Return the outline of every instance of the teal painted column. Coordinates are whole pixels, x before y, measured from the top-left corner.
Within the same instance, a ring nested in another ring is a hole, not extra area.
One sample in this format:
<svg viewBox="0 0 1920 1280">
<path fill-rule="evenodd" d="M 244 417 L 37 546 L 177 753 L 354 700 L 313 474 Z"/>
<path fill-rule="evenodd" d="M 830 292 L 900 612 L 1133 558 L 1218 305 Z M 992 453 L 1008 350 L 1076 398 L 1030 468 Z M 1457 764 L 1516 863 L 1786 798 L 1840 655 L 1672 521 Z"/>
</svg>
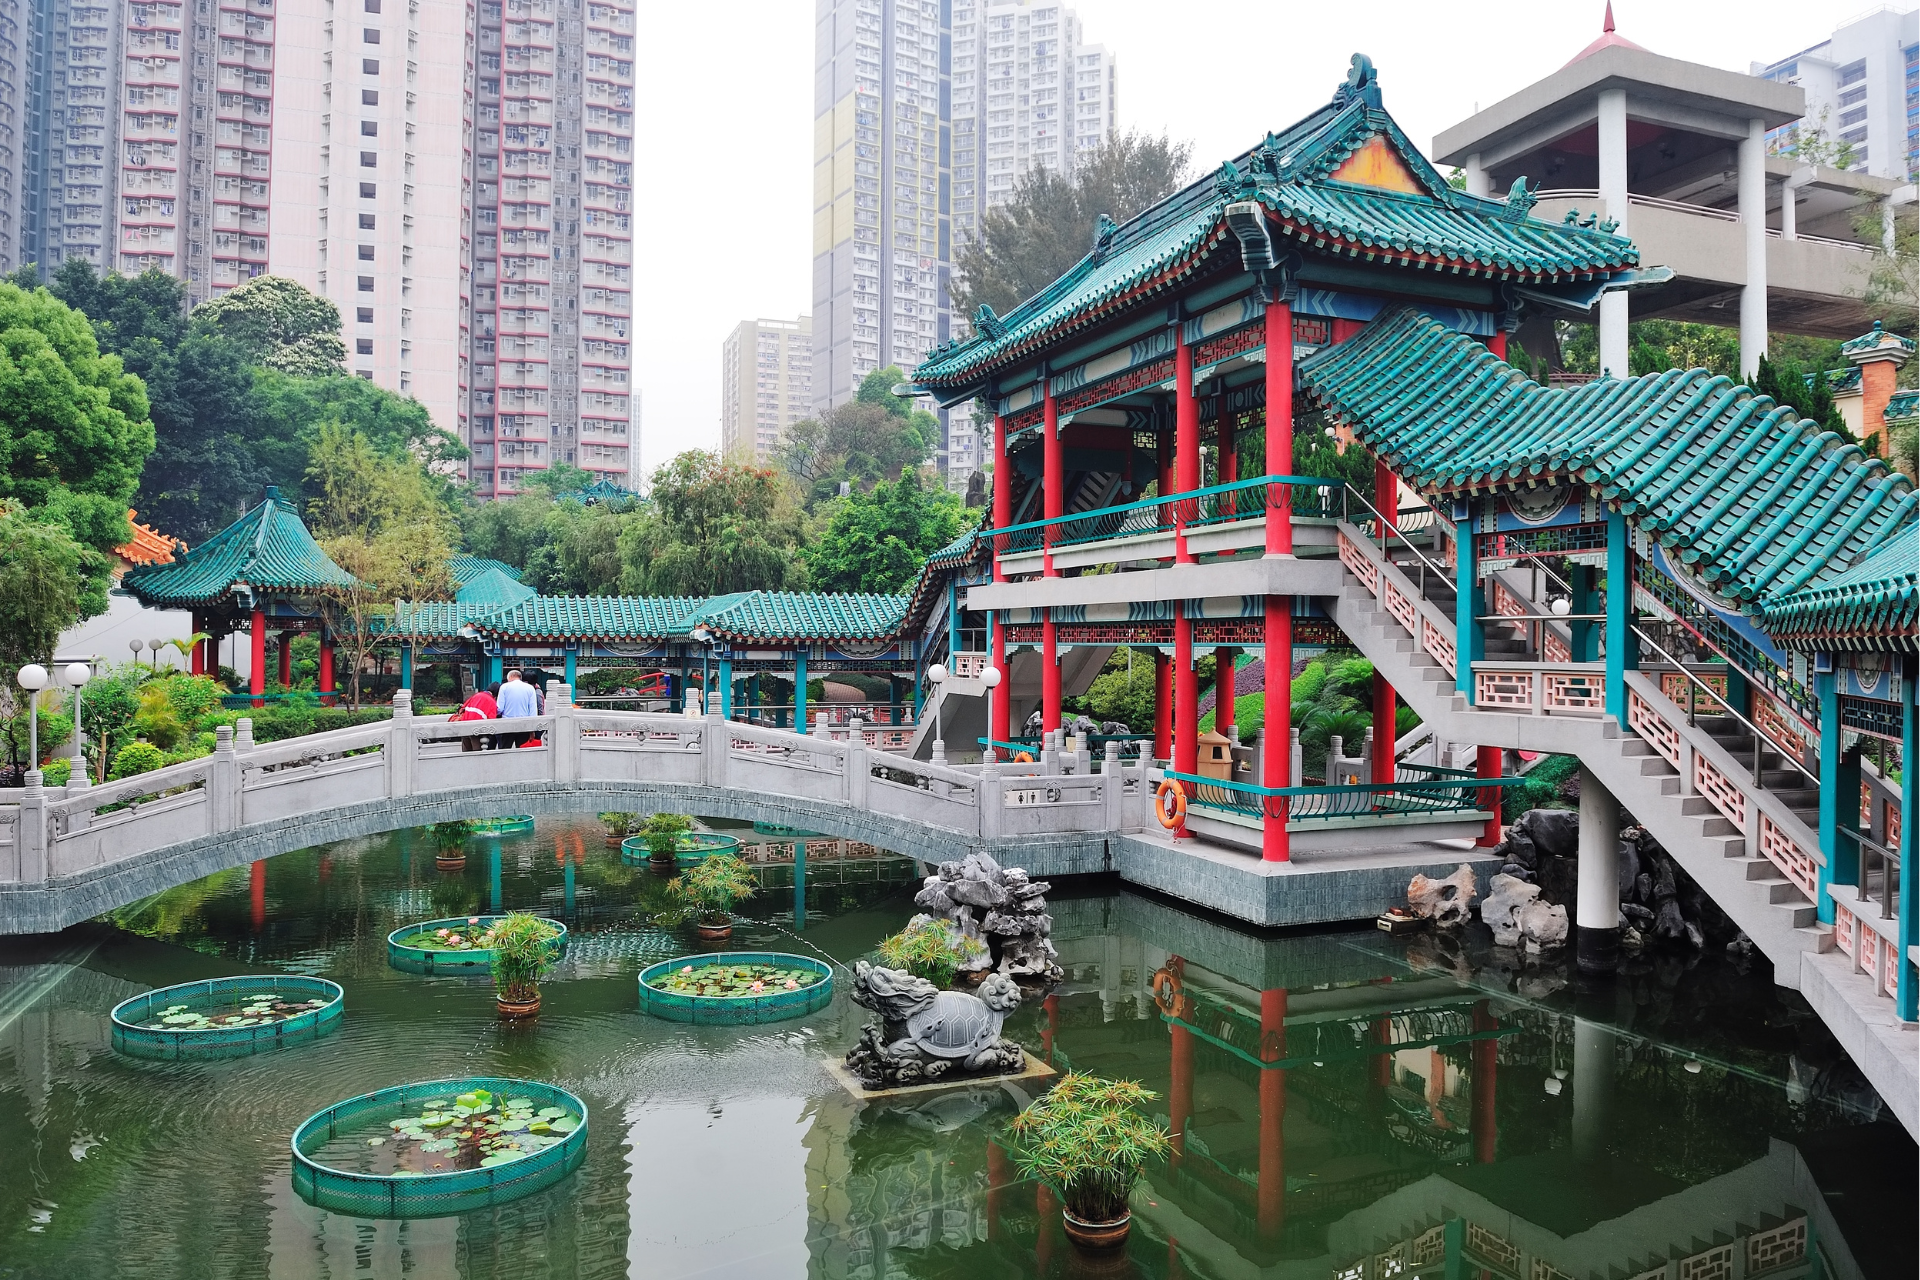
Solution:
<svg viewBox="0 0 1920 1280">
<path fill-rule="evenodd" d="M 578 649 L 577 645 L 568 645 L 565 650 L 564 657 L 564 679 L 570 690 L 577 688 L 577 669 Z"/>
<path fill-rule="evenodd" d="M 761 701 L 761 679 L 760 672 L 756 671 L 748 677 L 746 690 L 747 712 L 749 718 L 762 712 Z"/>
<path fill-rule="evenodd" d="M 795 650 L 794 658 L 795 708 L 795 731 L 802 733 L 808 732 L 807 713 L 807 651 L 803 646 Z"/>
<path fill-rule="evenodd" d="M 1903 864 L 1897 913 L 1898 943 L 1896 1005 L 1897 1017 L 1910 1022 L 1920 1018 L 1920 976 L 1910 958 L 1912 948 L 1920 943 L 1920 881 L 1912 851 L 1920 846 L 1920 768 L 1916 768 L 1920 750 L 1920 712 L 1916 708 L 1915 676 L 1920 674 L 1914 659 L 1904 659 L 1901 698 L 1903 764 L 1899 808 Z"/>
<path fill-rule="evenodd" d="M 409 691 L 412 689 L 413 653 L 411 645 L 401 645 L 400 650 L 401 669 L 400 674 L 400 687 Z"/>
<path fill-rule="evenodd" d="M 1465 697 L 1469 706 L 1474 704 L 1475 686 L 1472 664 L 1484 657 L 1484 640 L 1478 619 L 1484 612 L 1474 552 L 1474 520 L 1478 501 L 1469 497 L 1466 501 L 1466 517 L 1456 521 L 1456 687 Z"/>
<path fill-rule="evenodd" d="M 501 913 L 502 891 L 502 851 L 500 838 L 487 840 L 490 847 L 489 858 L 489 875 L 490 909 L 493 914 Z"/>
<path fill-rule="evenodd" d="M 1836 916 L 1831 892 L 1833 885 L 1858 885 L 1859 856 L 1857 843 L 1841 837 L 1842 829 L 1857 829 L 1859 774 L 1857 759 L 1850 767 L 1842 757 L 1842 730 L 1837 673 L 1816 671 L 1814 678 L 1819 710 L 1819 763 L 1820 791 L 1818 817 L 1818 834 L 1825 865 L 1819 869 L 1816 904 L 1820 921 L 1831 924 Z M 1851 821 L 1845 816 L 1851 808 Z"/>
<path fill-rule="evenodd" d="M 1568 576 L 1571 589 L 1570 612 L 1575 615 L 1598 613 L 1598 594 L 1596 586 L 1596 571 L 1593 566 L 1575 565 L 1569 567 Z M 1576 621 L 1569 623 L 1571 659 L 1575 662 L 1593 662 L 1599 660 L 1599 629 L 1593 621 Z"/>
<path fill-rule="evenodd" d="M 1742 671 L 1730 663 L 1727 666 L 1727 700 L 1740 715 L 1752 717 L 1751 685 Z"/>
<path fill-rule="evenodd" d="M 796 838 L 794 846 L 793 919 L 795 932 L 803 932 L 805 927 L 806 846 L 804 839 Z"/>
<path fill-rule="evenodd" d="M 730 657 L 723 657 L 718 660 L 718 681 L 721 698 L 721 713 L 724 718 L 731 719 L 733 714 L 733 681 Z"/>
<path fill-rule="evenodd" d="M 1468 1280 L 1470 1273 L 1469 1262 L 1465 1256 L 1466 1222 L 1460 1218 L 1450 1218 L 1444 1223 L 1443 1244 L 1443 1274 L 1446 1280 Z"/>
<path fill-rule="evenodd" d="M 961 651 L 959 634 L 961 617 L 958 603 L 957 580 L 949 577 L 947 594 L 948 622 L 949 631 L 948 646 L 949 655 Z"/>
<path fill-rule="evenodd" d="M 1638 668 L 1637 643 L 1631 632 L 1632 619 L 1631 538 L 1625 517 L 1611 510 L 1607 515 L 1607 575 L 1605 601 L 1605 643 L 1606 711 L 1624 726 L 1627 721 L 1627 694 L 1624 673 Z"/>
</svg>

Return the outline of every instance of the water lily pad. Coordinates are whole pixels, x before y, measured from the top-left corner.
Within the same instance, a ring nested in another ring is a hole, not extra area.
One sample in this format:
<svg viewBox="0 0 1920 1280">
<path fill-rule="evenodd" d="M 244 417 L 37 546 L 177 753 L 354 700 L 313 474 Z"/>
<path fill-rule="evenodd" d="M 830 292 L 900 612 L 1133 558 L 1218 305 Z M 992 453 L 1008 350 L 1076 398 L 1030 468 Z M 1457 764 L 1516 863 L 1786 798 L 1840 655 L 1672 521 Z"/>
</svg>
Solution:
<svg viewBox="0 0 1920 1280">
<path fill-rule="evenodd" d="M 571 1118 L 554 1120 L 551 1124 L 551 1131 L 555 1133 L 566 1134 L 577 1128 L 578 1122 Z"/>
<path fill-rule="evenodd" d="M 528 1121 L 521 1119 L 509 1119 L 501 1125 L 502 1130 L 508 1132 L 517 1132 L 524 1131 L 528 1126 Z"/>
<path fill-rule="evenodd" d="M 566 1113 L 563 1108 L 553 1107 L 539 1109 L 538 1114 L 541 1118 L 551 1120 L 558 1117 L 564 1116 Z"/>
</svg>

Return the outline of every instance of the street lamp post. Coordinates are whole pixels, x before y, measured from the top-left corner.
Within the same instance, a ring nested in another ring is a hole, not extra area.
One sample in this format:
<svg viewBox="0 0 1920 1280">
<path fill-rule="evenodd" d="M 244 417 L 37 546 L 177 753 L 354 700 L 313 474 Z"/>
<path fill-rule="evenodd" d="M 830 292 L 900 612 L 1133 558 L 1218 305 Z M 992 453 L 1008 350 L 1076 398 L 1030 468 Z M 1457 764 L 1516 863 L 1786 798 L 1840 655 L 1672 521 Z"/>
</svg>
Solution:
<svg viewBox="0 0 1920 1280">
<path fill-rule="evenodd" d="M 931 754 L 932 763 L 943 765 L 947 764 L 944 742 L 943 723 L 944 703 L 938 696 L 938 690 L 948 676 L 948 669 L 944 664 L 936 662 L 928 666 L 925 673 L 927 680 L 936 685 L 936 735 Z"/>
<path fill-rule="evenodd" d="M 984 763 L 990 764 L 997 761 L 997 753 L 991 735 L 994 722 L 993 709 L 994 690 L 1001 682 L 1003 673 L 996 667 L 988 664 L 980 673 L 980 678 L 987 691 L 986 700 L 987 723 L 986 730 L 987 743 L 982 759 Z"/>
<path fill-rule="evenodd" d="M 87 663 L 75 662 L 65 667 L 62 673 L 63 680 L 74 689 L 74 721 L 72 758 L 68 785 L 87 786 L 86 765 L 83 752 L 82 711 L 82 690 L 91 678 L 91 670 Z"/>
<path fill-rule="evenodd" d="M 37 737 L 37 700 L 40 691 L 45 688 L 49 680 L 49 673 L 46 668 L 37 664 L 27 664 L 18 671 L 16 678 L 19 685 L 27 691 L 30 711 L 30 757 L 27 770 L 37 772 L 39 768 Z"/>
</svg>

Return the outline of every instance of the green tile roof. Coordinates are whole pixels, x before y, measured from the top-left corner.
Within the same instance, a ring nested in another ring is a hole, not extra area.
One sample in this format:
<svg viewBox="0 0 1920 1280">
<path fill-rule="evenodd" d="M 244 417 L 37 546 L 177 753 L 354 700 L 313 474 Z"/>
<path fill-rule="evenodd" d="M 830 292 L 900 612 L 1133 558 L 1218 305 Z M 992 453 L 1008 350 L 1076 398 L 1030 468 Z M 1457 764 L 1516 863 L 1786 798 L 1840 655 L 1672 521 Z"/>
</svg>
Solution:
<svg viewBox="0 0 1920 1280">
<path fill-rule="evenodd" d="M 1761 625 L 1789 646 L 1804 648 L 1859 648 L 1915 650 L 1920 620 L 1920 531 L 1910 526 L 1848 569 L 1818 584 L 1766 601 Z"/>
<path fill-rule="evenodd" d="M 1752 613 L 1762 598 L 1821 585 L 1917 520 L 1913 483 L 1767 398 L 1700 369 L 1594 382 L 1570 390 L 1541 388 L 1469 338 L 1450 331 L 1409 307 L 1385 313 L 1346 342 L 1323 348 L 1299 364 L 1307 392 L 1414 486 L 1431 492 L 1484 489 L 1575 478 L 1590 485 L 1710 588 Z"/>
<path fill-rule="evenodd" d="M 162 608 L 186 608 L 211 605 L 227 599 L 238 585 L 260 592 L 276 590 L 303 593 L 352 584 L 353 578 L 333 562 L 313 539 L 290 502 L 280 499 L 276 488 L 269 486 L 265 500 L 227 528 L 172 562 L 133 567 L 122 577 L 122 586 L 145 605 Z"/>
<path fill-rule="evenodd" d="M 895 636 L 907 613 L 910 596 L 830 593 L 799 593 L 754 591 L 721 606 L 704 610 L 701 619 L 718 635 L 738 642 L 788 641 L 795 640 L 871 642 Z"/>
<path fill-rule="evenodd" d="M 1876 321 L 1870 331 L 1842 343 L 1840 349 L 1842 353 L 1850 356 L 1886 347 L 1902 352 L 1906 356 L 1914 355 L 1916 344 L 1912 339 L 1886 331 L 1882 322 Z"/>
<path fill-rule="evenodd" d="M 1884 420 L 1889 423 L 1903 422 L 1920 417 L 1920 394 L 1911 388 L 1896 391 L 1890 399 L 1884 413 Z"/>
<path fill-rule="evenodd" d="M 520 581 L 521 572 L 501 560 L 461 555 L 456 555 L 449 560 L 449 571 L 457 587 L 463 587 L 476 578 L 490 571 L 496 571 L 515 581 Z"/>
<path fill-rule="evenodd" d="M 1370 81 L 1361 92 L 1345 87 L 1332 103 L 1231 161 L 1214 174 L 1159 202 L 1116 230 L 1063 276 L 1003 317 L 976 317 L 974 337 L 935 349 L 913 376 L 927 387 L 961 387 L 1032 353 L 1039 347 L 1137 304 L 1161 306 L 1166 291 L 1227 252 L 1233 270 L 1240 269 L 1240 249 L 1223 220 L 1227 204 L 1255 199 L 1270 211 L 1276 254 L 1292 251 L 1531 284 L 1587 280 L 1635 267 L 1640 254 L 1629 238 L 1591 227 L 1533 219 L 1530 195 L 1513 204 L 1471 196 L 1450 188 L 1386 114 Z M 1424 190 L 1407 193 L 1333 179 L 1330 175 L 1344 160 L 1375 136 L 1382 137 Z"/>
<path fill-rule="evenodd" d="M 475 618 L 474 608 L 455 601 L 419 602 L 397 601 L 391 617 L 377 619 L 372 629 L 382 635 L 417 642 L 457 639 Z"/>
<path fill-rule="evenodd" d="M 506 572 L 502 568 L 490 569 L 461 583 L 456 593 L 455 600 L 471 611 L 516 604 L 537 594 L 534 590 Z"/>
<path fill-rule="evenodd" d="M 704 603 L 700 598 L 670 597 L 533 596 L 474 620 L 477 631 L 507 639 L 563 639 L 593 637 L 619 641 L 656 640 L 684 637 L 688 629 L 683 621 Z"/>
</svg>

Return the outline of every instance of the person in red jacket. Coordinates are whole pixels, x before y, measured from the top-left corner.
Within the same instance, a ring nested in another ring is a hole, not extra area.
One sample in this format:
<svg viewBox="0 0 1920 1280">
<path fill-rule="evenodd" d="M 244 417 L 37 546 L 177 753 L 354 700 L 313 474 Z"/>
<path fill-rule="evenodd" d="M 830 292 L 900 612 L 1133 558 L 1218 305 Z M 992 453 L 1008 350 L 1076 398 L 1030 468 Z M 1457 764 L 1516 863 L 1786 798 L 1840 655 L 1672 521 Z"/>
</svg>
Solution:
<svg viewBox="0 0 1920 1280">
<path fill-rule="evenodd" d="M 499 711 L 493 692 L 487 689 L 481 689 L 464 702 L 460 710 L 449 718 L 450 722 L 478 721 L 499 718 Z M 492 743 L 481 734 L 464 738 L 462 744 L 462 751 L 474 751 L 491 748 Z"/>
</svg>

